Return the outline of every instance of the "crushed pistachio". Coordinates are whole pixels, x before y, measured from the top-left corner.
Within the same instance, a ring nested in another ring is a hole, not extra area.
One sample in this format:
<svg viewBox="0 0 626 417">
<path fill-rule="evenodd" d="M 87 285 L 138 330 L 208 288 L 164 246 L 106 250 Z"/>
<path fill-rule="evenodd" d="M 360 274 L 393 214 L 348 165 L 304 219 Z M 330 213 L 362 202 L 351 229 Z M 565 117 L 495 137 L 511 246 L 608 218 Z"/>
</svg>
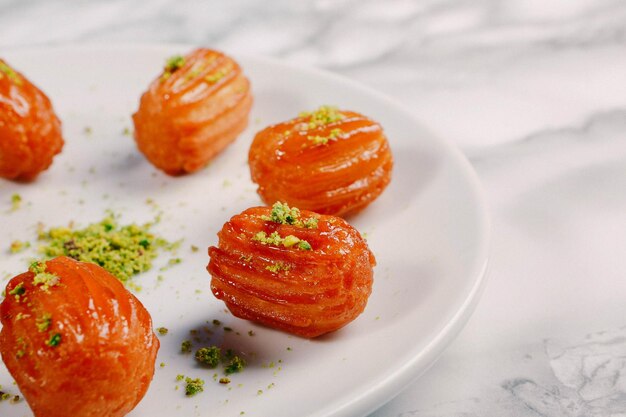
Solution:
<svg viewBox="0 0 626 417">
<path fill-rule="evenodd" d="M 275 223 L 292 225 L 305 228 L 316 229 L 318 222 L 318 218 L 312 217 L 304 221 L 301 218 L 301 214 L 299 209 L 295 207 L 291 207 L 286 203 L 278 201 L 273 204 L 270 216 L 261 216 L 262 220 L 271 221 Z"/>
<path fill-rule="evenodd" d="M 339 111 L 337 107 L 324 105 L 312 112 L 301 112 L 299 115 L 300 118 L 308 118 L 308 123 L 307 125 L 308 129 L 312 129 L 334 123 L 341 120 L 346 117 Z"/>
<path fill-rule="evenodd" d="M 265 269 L 271 272 L 276 273 L 280 272 L 281 271 L 289 271 L 291 268 L 291 266 L 283 263 L 282 262 L 278 262 L 271 265 L 266 266 Z"/>
<path fill-rule="evenodd" d="M 55 334 L 51 334 L 49 340 L 45 342 L 46 345 L 50 347 L 57 347 L 61 342 L 62 338 L 60 334 L 58 333 L 53 333 Z"/>
<path fill-rule="evenodd" d="M 255 332 L 253 330 L 249 330 L 248 333 L 249 336 L 255 336 Z"/>
<path fill-rule="evenodd" d="M 209 83 L 213 84 L 218 82 L 220 80 L 226 75 L 228 74 L 228 70 L 226 68 L 222 68 L 214 73 L 209 75 L 205 77 L 205 80 Z"/>
<path fill-rule="evenodd" d="M 221 384 L 228 384 L 232 381 L 229 378 L 225 377 L 221 378 L 219 380 L 220 385 Z"/>
<path fill-rule="evenodd" d="M 56 275 L 52 273 L 46 272 L 47 267 L 45 262 L 37 261 L 32 263 L 29 267 L 29 271 L 35 274 L 33 281 L 33 285 L 38 286 L 44 291 L 48 292 L 50 288 L 59 284 L 60 278 Z"/>
<path fill-rule="evenodd" d="M 192 379 L 188 377 L 184 379 L 186 383 L 185 390 L 185 395 L 188 396 L 193 396 L 198 393 L 203 391 L 204 382 L 205 381 L 199 378 L 193 379 Z"/>
<path fill-rule="evenodd" d="M 199 248 L 197 246 L 193 245 L 191 245 L 190 248 L 192 252 L 198 252 Z"/>
<path fill-rule="evenodd" d="M 11 81 L 17 85 L 22 85 L 22 80 L 16 71 L 3 61 L 0 60 L 0 79 L 2 79 L 5 75 Z"/>
<path fill-rule="evenodd" d="M 168 328 L 163 327 L 159 327 L 158 329 L 157 327 L 157 332 L 161 335 L 167 335 L 169 331 Z"/>
<path fill-rule="evenodd" d="M 39 332 L 44 332 L 48 330 L 52 322 L 52 317 L 50 313 L 45 313 L 40 317 L 36 319 L 36 326 Z"/>
<path fill-rule="evenodd" d="M 167 59 L 163 70 L 163 74 L 160 81 L 165 81 L 176 71 L 184 66 L 185 60 L 183 56 L 179 55 L 174 55 Z"/>
<path fill-rule="evenodd" d="M 182 263 L 182 259 L 180 258 L 172 258 L 168 260 L 167 264 L 159 269 L 159 271 L 165 271 L 178 264 Z"/>
<path fill-rule="evenodd" d="M 245 360 L 241 358 L 238 356 L 233 356 L 228 364 L 228 365 L 225 366 L 224 371 L 226 375 L 229 375 L 235 373 L 241 372 L 244 368 L 246 364 Z"/>
<path fill-rule="evenodd" d="M 20 194 L 14 193 L 11 197 L 11 211 L 15 211 L 19 209 L 21 205 L 22 202 L 22 198 Z"/>
<path fill-rule="evenodd" d="M 21 252 L 30 247 L 30 243 L 29 242 L 25 242 L 18 240 L 14 240 L 11 244 L 9 249 L 10 253 L 15 254 Z"/>
<path fill-rule="evenodd" d="M 256 233 L 252 240 L 257 241 L 264 245 L 281 246 L 281 245 L 287 248 L 295 246 L 299 249 L 304 250 L 311 250 L 312 248 L 310 244 L 306 241 L 300 239 L 293 235 L 289 235 L 283 238 L 275 231 L 268 236 L 265 232 L 261 231 Z"/>
<path fill-rule="evenodd" d="M 216 319 L 213 319 L 212 321 L 213 325 L 219 326 L 221 325 L 221 321 Z"/>
<path fill-rule="evenodd" d="M 163 368 L 167 365 L 163 362 L 161 362 L 159 366 L 161 367 L 159 368 Z"/>
<path fill-rule="evenodd" d="M 23 283 L 19 283 L 18 285 L 14 287 L 10 292 L 9 290 L 9 295 L 13 295 L 15 298 L 15 300 L 19 302 L 21 297 L 25 294 L 26 290 Z"/>
<path fill-rule="evenodd" d="M 176 248 L 177 243 L 170 243 L 163 239 L 154 235 L 149 231 L 154 223 L 148 223 L 141 226 L 134 224 L 120 226 L 111 212 L 102 221 L 88 225 L 83 229 L 75 230 L 65 227 L 52 228 L 46 232 L 42 230 L 38 239 L 46 243 L 39 249 L 45 256 L 51 258 L 63 255 L 68 256 L 79 261 L 95 263 L 104 268 L 125 283 L 134 275 L 144 272 L 150 269 L 159 249 L 172 250 Z"/>
<path fill-rule="evenodd" d="M 239 259 L 240 260 L 245 262 L 248 263 L 252 260 L 252 255 L 241 255 Z"/>
<path fill-rule="evenodd" d="M 191 353 L 192 349 L 192 342 L 189 340 L 184 340 L 181 344 L 181 353 Z"/>
<path fill-rule="evenodd" d="M 211 346 L 209 347 L 201 348 L 196 351 L 195 358 L 198 362 L 211 368 L 215 368 L 218 366 L 221 356 L 221 349 L 216 346 Z"/>
<path fill-rule="evenodd" d="M 176 381 L 181 381 L 186 377 L 182 374 L 178 374 L 176 377 Z"/>
<path fill-rule="evenodd" d="M 19 359 L 26 355 L 27 344 L 23 337 L 18 337 L 16 343 L 18 346 L 19 344 L 19 349 L 16 353 L 16 357 Z"/>
<path fill-rule="evenodd" d="M 298 244 L 299 249 L 304 250 L 312 250 L 312 248 L 310 244 L 307 241 L 301 240 Z"/>
<path fill-rule="evenodd" d="M 317 145 L 321 144 L 325 145 L 326 144 L 330 141 L 336 139 L 344 133 L 341 129 L 337 128 L 331 130 L 328 136 L 324 136 L 316 135 L 307 136 L 307 139 Z"/>
</svg>

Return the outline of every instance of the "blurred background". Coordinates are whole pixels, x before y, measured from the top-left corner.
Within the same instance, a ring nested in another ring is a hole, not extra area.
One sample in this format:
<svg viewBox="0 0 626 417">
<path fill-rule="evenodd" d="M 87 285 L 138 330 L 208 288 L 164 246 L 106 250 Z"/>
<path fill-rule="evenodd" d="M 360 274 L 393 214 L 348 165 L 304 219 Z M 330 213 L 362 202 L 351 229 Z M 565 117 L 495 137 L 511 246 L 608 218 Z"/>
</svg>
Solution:
<svg viewBox="0 0 626 417">
<path fill-rule="evenodd" d="M 0 48 L 80 42 L 176 42 L 220 48 L 230 52 L 267 55 L 306 65 L 321 67 L 343 74 L 391 95 L 409 108 L 439 134 L 447 136 L 468 150 L 513 140 L 549 125 L 555 127 L 570 123 L 582 123 L 593 108 L 623 105 L 626 89 L 622 76 L 626 71 L 623 45 L 626 37 L 626 4 L 618 0 L 424 0 L 361 0 L 273 1 L 137 0 L 0 0 Z M 603 94 L 609 88 L 614 94 Z"/>
</svg>

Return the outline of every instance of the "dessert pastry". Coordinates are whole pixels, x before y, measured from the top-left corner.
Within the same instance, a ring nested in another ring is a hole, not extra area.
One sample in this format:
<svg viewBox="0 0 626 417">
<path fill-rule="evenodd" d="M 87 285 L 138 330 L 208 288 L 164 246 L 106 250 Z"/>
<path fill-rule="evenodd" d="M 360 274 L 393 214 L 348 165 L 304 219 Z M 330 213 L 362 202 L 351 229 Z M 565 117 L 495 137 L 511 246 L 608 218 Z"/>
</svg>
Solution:
<svg viewBox="0 0 626 417">
<path fill-rule="evenodd" d="M 361 235 L 343 219 L 299 210 L 277 202 L 272 208 L 262 207 L 251 208 L 231 218 L 218 234 L 219 240 L 218 246 L 209 248 L 210 263 L 207 268 L 212 277 L 211 286 L 214 295 L 225 302 L 227 307 L 235 316 L 257 322 L 304 337 L 311 338 L 339 329 L 356 318 L 365 308 L 372 287 L 375 259 Z"/>
<path fill-rule="evenodd" d="M 174 56 L 167 61 L 162 74 L 152 82 L 147 92 L 141 97 L 139 109 L 133 116 L 135 130 L 134 137 L 140 150 L 153 165 L 171 175 L 179 175 L 196 171 L 202 168 L 228 145 L 246 128 L 252 101 L 249 82 L 236 62 L 221 52 L 200 48 L 185 56 Z"/>
<path fill-rule="evenodd" d="M 258 186 L 258 193 L 267 205 L 275 201 L 284 201 L 291 205 L 323 214 L 342 215 L 356 212 L 369 204 L 380 195 L 390 181 L 393 162 L 391 151 L 381 126 L 367 117 L 351 111 L 340 110 L 333 107 L 323 106 L 313 112 L 306 112 L 294 119 L 268 127 L 256 135 L 249 151 L 249 163 L 252 179 Z"/>
<path fill-rule="evenodd" d="M 79 262 L 67 257 L 59 257 L 49 261 L 33 263 L 28 271 L 11 279 L 6 288 L 6 297 L 0 305 L 0 319 L 3 325 L 0 335 L 0 351 L 2 358 L 36 417 L 121 417 L 130 412 L 144 396 L 152 379 L 159 342 L 152 329 L 151 317 L 139 301 L 113 276 L 95 264 Z"/>
<path fill-rule="evenodd" d="M 34 180 L 40 172 L 46 170 L 51 164 L 55 155 L 61 152 L 64 143 L 61 131 L 61 124 L 53 109 L 52 105 L 48 97 L 20 73 L 11 68 L 6 62 L 0 59 L 0 177 L 12 180 L 29 181 Z"/>
</svg>

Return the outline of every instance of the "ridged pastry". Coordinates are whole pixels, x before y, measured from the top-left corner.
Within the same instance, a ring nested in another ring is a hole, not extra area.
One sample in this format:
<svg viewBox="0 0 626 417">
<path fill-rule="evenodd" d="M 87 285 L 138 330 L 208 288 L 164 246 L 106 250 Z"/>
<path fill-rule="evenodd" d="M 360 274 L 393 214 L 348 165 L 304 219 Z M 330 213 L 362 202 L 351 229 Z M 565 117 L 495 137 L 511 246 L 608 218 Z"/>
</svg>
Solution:
<svg viewBox="0 0 626 417">
<path fill-rule="evenodd" d="M 249 113 L 252 103 L 250 84 L 237 62 L 220 52 L 208 49 L 199 48 L 184 57 L 176 56 L 168 60 L 162 74 L 152 82 L 147 92 L 141 97 L 139 109 L 133 116 L 135 130 L 134 137 L 140 150 L 153 165 L 171 175 L 179 175 L 196 171 L 202 168 L 236 138 L 247 126 Z"/>
<path fill-rule="evenodd" d="M 6 297 L 0 305 L 0 319 L 3 325 L 0 335 L 0 350 L 3 360 L 36 417 L 121 417 L 131 411 L 144 396 L 152 379 L 159 342 L 152 329 L 151 317 L 139 301 L 114 276 L 95 264 L 79 262 L 67 257 L 59 257 L 49 261 L 31 265 L 29 271 L 13 278 L 6 287 Z"/>
<path fill-rule="evenodd" d="M 288 207 L 282 203 L 276 203 L 273 208 L 263 207 L 251 208 L 231 218 L 218 234 L 219 242 L 217 247 L 209 247 L 210 262 L 207 268 L 212 277 L 211 286 L 214 295 L 225 302 L 227 307 L 235 316 L 257 322 L 304 337 L 311 338 L 339 329 L 356 318 L 364 310 L 372 288 L 375 259 L 361 235 L 343 219 Z"/>
<path fill-rule="evenodd" d="M 64 143 L 61 130 L 61 123 L 54 111 L 51 103 L 47 96 L 20 73 L 11 68 L 6 62 L 0 59 L 0 177 L 13 180 L 28 181 L 34 180 L 39 173 L 47 169 L 51 164 L 55 155 L 61 152 Z"/>
<path fill-rule="evenodd" d="M 266 204 L 271 204 L 275 201 L 284 201 L 291 205 L 323 214 L 342 215 L 359 211 L 378 197 L 390 182 L 393 160 L 387 139 L 381 126 L 372 120 L 360 114 L 327 106 L 323 106 L 314 112 L 304 113 L 294 119 L 268 127 L 256 135 L 249 151 L 249 163 L 252 180 L 258 184 L 258 193 Z"/>
</svg>

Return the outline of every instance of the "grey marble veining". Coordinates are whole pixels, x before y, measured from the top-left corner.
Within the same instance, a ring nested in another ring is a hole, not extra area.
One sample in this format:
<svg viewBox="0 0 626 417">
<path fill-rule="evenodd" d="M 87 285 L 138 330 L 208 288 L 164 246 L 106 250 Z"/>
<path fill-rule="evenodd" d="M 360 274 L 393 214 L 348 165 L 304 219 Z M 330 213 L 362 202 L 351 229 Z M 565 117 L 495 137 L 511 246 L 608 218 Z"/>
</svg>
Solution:
<svg viewBox="0 0 626 417">
<path fill-rule="evenodd" d="M 77 42 L 176 42 L 209 45 L 236 53 L 271 55 L 303 65 L 327 68 L 385 92 L 406 107 L 430 129 L 463 148 L 482 180 L 492 212 L 494 234 L 490 282 L 471 322 L 433 368 L 392 401 L 369 417 L 626 417 L 626 155 L 626 3 L 618 0 L 474 0 L 386 0 L 251 1 L 150 0 L 72 1 L 0 0 L 0 49 Z"/>
</svg>

